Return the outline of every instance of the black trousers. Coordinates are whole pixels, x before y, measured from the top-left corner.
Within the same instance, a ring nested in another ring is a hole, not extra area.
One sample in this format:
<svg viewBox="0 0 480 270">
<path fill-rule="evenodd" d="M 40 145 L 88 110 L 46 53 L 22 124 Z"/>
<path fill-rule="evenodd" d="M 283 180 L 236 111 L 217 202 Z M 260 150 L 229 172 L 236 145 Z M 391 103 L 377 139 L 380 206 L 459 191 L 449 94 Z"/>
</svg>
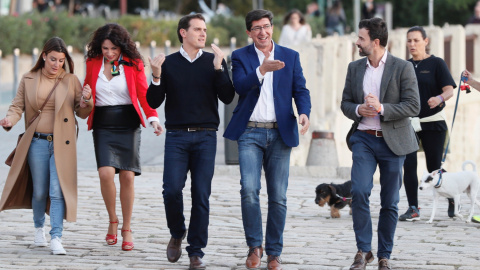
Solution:
<svg viewBox="0 0 480 270">
<path fill-rule="evenodd" d="M 422 144 L 425 155 L 427 169 L 429 173 L 434 170 L 440 169 L 444 150 L 444 145 L 447 131 L 423 131 L 423 130 L 417 133 L 417 134 Z M 416 151 L 407 155 L 404 164 L 404 184 L 409 206 L 414 206 L 418 208 L 418 188 L 417 163 L 417 151 Z"/>
</svg>

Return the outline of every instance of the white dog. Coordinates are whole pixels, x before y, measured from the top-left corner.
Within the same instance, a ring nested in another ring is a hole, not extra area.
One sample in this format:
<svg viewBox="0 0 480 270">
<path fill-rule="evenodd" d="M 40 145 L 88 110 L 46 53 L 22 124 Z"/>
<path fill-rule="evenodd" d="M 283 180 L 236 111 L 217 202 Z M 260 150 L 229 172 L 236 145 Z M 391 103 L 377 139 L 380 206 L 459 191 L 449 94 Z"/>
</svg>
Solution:
<svg viewBox="0 0 480 270">
<path fill-rule="evenodd" d="M 476 204 L 480 207 L 480 202 L 476 199 L 480 186 L 480 179 L 477 174 L 475 162 L 470 161 L 465 161 L 462 165 L 462 172 L 444 172 L 440 170 L 436 170 L 431 173 L 425 172 L 422 179 L 419 189 L 421 190 L 433 187 L 434 198 L 432 211 L 430 219 L 427 223 L 432 223 L 438 203 L 439 195 L 448 198 L 454 198 L 455 206 L 454 215 L 464 221 L 463 216 L 459 214 L 460 193 L 466 192 L 470 198 L 471 202 L 470 214 L 466 222 L 470 222 L 474 211 L 474 205 Z M 471 171 L 466 171 L 465 168 L 467 164 L 471 164 L 474 169 Z"/>
</svg>

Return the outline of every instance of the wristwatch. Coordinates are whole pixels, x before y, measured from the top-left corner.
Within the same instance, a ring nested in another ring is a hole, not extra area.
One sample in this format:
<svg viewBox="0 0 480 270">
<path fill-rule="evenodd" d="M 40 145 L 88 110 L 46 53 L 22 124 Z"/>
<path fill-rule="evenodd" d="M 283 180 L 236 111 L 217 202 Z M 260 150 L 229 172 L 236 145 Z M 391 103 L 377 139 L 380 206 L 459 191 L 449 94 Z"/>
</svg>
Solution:
<svg viewBox="0 0 480 270">
<path fill-rule="evenodd" d="M 220 69 L 215 69 L 215 72 L 222 73 L 220 72 L 224 72 L 224 68 L 222 64 Z"/>
<path fill-rule="evenodd" d="M 91 97 L 89 99 L 85 99 L 85 98 L 86 97 L 82 96 L 84 103 L 88 103 L 90 101 Z"/>
</svg>

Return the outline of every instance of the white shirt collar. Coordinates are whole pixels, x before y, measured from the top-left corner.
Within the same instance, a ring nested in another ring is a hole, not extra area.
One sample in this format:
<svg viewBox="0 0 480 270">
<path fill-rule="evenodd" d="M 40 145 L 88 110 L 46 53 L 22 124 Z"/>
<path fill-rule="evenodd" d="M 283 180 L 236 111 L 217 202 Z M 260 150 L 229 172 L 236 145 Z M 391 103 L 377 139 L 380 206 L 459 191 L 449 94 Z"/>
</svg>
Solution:
<svg viewBox="0 0 480 270">
<path fill-rule="evenodd" d="M 384 65 L 386 61 L 388 53 L 388 52 L 389 51 L 385 50 L 384 54 L 381 59 L 379 63 L 379 66 L 383 64 Z M 367 57 L 367 67 L 371 68 L 375 68 L 370 64 L 370 62 Z"/>
<path fill-rule="evenodd" d="M 189 58 L 191 57 L 189 55 L 183 48 L 183 44 L 180 49 L 180 51 L 181 55 L 185 58 L 190 62 L 192 63 L 193 62 L 199 58 L 203 53 L 203 51 L 201 48 L 198 52 L 196 56 L 193 60 Z"/>
<path fill-rule="evenodd" d="M 258 49 L 255 45 L 254 43 L 255 52 L 256 50 L 257 54 L 258 55 L 262 55 L 260 56 L 264 57 L 264 53 Z M 273 40 L 271 41 L 273 46 L 272 45 L 272 50 L 270 52 L 271 57 L 274 53 L 275 49 L 275 42 L 274 44 Z"/>
</svg>

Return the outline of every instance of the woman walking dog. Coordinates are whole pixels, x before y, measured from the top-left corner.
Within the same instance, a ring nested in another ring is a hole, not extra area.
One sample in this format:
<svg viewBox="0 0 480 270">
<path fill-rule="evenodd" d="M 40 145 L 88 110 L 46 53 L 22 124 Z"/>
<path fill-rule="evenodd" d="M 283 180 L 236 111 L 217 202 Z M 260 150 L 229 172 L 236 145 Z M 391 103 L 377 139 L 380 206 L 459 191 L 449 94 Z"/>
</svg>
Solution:
<svg viewBox="0 0 480 270">
<path fill-rule="evenodd" d="M 421 110 L 417 119 L 417 135 L 422 145 L 425 155 L 427 170 L 430 172 L 440 169 L 443 151 L 448 128 L 445 119 L 445 114 L 443 110 L 445 106 L 445 102 L 453 96 L 453 89 L 457 87 L 452 77 L 444 60 L 438 57 L 427 53 L 427 47 L 429 40 L 424 29 L 419 26 L 414 26 L 407 31 L 407 47 L 412 57 L 409 61 L 413 64 L 418 83 L 421 106 Z M 407 155 L 404 164 L 404 184 L 409 206 L 408 211 L 399 217 L 399 221 L 411 221 L 420 219 L 420 212 L 418 206 L 418 187 L 417 164 L 417 153 L 416 151 Z M 449 198 L 448 216 L 454 217 L 454 203 L 453 199 Z"/>
</svg>

